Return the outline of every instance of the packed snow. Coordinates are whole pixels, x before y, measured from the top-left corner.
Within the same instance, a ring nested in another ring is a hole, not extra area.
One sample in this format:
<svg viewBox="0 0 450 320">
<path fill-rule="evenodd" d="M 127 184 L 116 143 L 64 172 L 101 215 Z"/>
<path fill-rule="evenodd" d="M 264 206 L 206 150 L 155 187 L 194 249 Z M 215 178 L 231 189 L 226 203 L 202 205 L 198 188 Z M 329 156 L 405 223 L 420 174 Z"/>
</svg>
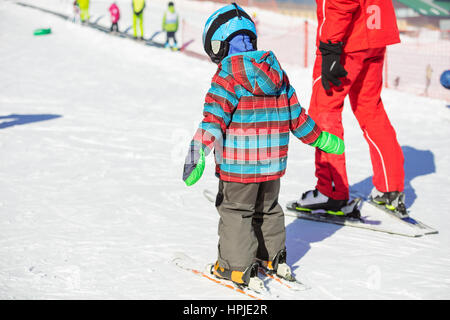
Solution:
<svg viewBox="0 0 450 320">
<path fill-rule="evenodd" d="M 0 30 L 9 30 L 0 34 L 0 150 L 0 299 L 244 299 L 248 297 L 181 270 L 170 261 L 177 252 L 182 252 L 205 264 L 216 260 L 218 215 L 214 207 L 203 195 L 203 190 L 217 190 L 213 159 L 209 157 L 204 175 L 196 185 L 187 188 L 180 177 L 189 142 L 202 116 L 203 100 L 216 66 L 207 61 L 112 36 L 9 1 L 1 1 L 0 6 Z M 447 102 L 386 89 L 381 95 L 405 154 L 407 204 L 412 216 L 438 229 L 440 234 L 412 238 L 286 217 L 288 262 L 298 277 L 311 286 L 311 290 L 296 292 L 280 290 L 274 298 L 281 299 L 450 299 L 450 221 L 446 208 L 450 208 L 450 138 L 449 134 L 450 110 Z M 315 185 L 313 148 L 306 146 L 292 136 L 287 171 L 281 182 L 280 204 L 284 205 Z M 371 168 L 368 147 L 349 107 L 344 110 L 344 122 L 348 173 L 353 189 L 368 193 L 371 187 Z M 303 106 L 307 109 L 311 92 L 311 70 L 285 64 L 286 70 Z M 154 9 L 155 17 L 161 18 L 166 2 L 153 0 L 146 10 Z M 52 35 L 33 37 L 33 30 L 48 26 L 52 28 Z M 61 1 L 42 1 L 43 5 L 60 11 Z M 180 0 L 186 10 L 206 4 Z M 92 14 L 107 14 L 94 6 Z M 205 11 L 203 22 L 210 12 Z"/>
</svg>

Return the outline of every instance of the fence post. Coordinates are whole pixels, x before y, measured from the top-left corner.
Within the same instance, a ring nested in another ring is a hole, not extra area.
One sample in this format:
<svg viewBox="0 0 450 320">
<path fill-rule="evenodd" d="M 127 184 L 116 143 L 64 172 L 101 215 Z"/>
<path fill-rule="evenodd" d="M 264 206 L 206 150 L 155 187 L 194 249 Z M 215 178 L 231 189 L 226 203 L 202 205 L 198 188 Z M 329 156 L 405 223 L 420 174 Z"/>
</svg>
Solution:
<svg viewBox="0 0 450 320">
<path fill-rule="evenodd" d="M 385 52 L 384 65 L 384 84 L 385 88 L 388 88 L 388 56 L 387 52 L 388 54 L 387 48 Z"/>
<path fill-rule="evenodd" d="M 185 27 L 185 19 L 183 18 L 181 18 L 181 23 L 182 21 L 181 26 L 182 24 L 181 29 L 181 45 L 185 44 L 184 43 L 184 39 Z"/>
<path fill-rule="evenodd" d="M 304 67 L 307 68 L 308 66 L 308 20 L 305 20 L 304 25 L 304 61 Z"/>
</svg>

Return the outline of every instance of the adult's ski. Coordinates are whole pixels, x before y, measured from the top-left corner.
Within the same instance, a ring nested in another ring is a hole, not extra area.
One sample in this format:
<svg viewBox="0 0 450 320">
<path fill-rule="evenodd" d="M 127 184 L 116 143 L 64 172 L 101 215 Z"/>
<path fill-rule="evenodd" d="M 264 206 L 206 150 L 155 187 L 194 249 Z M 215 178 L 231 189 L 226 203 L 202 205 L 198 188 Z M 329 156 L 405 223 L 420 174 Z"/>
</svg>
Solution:
<svg viewBox="0 0 450 320">
<path fill-rule="evenodd" d="M 410 210 L 407 210 L 407 216 L 402 216 L 398 214 L 394 211 L 389 209 L 384 205 L 378 204 L 373 201 L 359 192 L 352 190 L 350 195 L 362 198 L 365 202 L 375 207 L 376 208 L 381 210 L 389 215 L 394 218 L 409 226 L 416 228 L 424 234 L 422 235 L 437 234 L 438 230 L 431 227 L 427 225 L 421 221 L 410 216 Z"/>
<path fill-rule="evenodd" d="M 289 216 L 293 216 L 297 218 L 352 227 L 392 234 L 411 237 L 419 237 L 426 234 L 437 233 L 436 230 L 425 225 L 420 222 L 409 217 L 401 219 L 393 214 L 389 213 L 385 210 L 381 210 L 379 207 L 362 198 L 358 198 L 359 204 L 360 218 L 344 215 L 336 215 L 321 211 L 304 211 L 299 207 L 295 201 L 289 202 L 286 206 L 288 210 L 285 214 Z"/>
</svg>

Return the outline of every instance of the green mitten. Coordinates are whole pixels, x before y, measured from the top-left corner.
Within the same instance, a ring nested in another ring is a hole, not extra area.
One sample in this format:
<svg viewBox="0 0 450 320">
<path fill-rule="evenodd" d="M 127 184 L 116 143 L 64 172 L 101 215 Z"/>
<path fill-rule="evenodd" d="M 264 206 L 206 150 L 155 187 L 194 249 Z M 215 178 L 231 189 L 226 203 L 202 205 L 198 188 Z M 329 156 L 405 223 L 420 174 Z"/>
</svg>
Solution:
<svg viewBox="0 0 450 320">
<path fill-rule="evenodd" d="M 322 132 L 319 136 L 316 141 L 311 144 L 311 146 L 316 147 L 317 147 L 327 153 L 338 154 L 340 154 L 339 155 L 344 153 L 345 149 L 344 141 L 338 137 L 328 132 L 324 131 L 322 131 Z"/>
<path fill-rule="evenodd" d="M 184 167 L 183 174 L 183 179 L 188 187 L 196 183 L 201 177 L 205 168 L 205 155 L 203 149 L 198 149 L 192 146 L 187 157 Z"/>
</svg>

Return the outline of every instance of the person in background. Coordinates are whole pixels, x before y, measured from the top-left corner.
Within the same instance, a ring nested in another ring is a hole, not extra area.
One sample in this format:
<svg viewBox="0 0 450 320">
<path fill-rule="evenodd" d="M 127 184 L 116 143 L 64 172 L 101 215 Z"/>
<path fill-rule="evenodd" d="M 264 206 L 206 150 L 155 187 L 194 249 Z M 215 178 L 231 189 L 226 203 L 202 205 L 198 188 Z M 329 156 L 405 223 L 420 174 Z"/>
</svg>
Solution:
<svg viewBox="0 0 450 320">
<path fill-rule="evenodd" d="M 257 17 L 257 13 L 255 12 L 253 12 L 252 15 L 252 19 L 255 25 L 255 28 L 258 33 L 259 19 Z"/>
<path fill-rule="evenodd" d="M 133 35 L 136 40 L 137 38 L 137 21 L 139 18 L 140 35 L 141 33 L 140 39 L 142 40 L 144 39 L 143 20 L 143 13 L 145 6 L 145 0 L 132 0 L 133 16 Z"/>
<path fill-rule="evenodd" d="M 398 89 L 398 88 L 400 84 L 400 78 L 398 75 L 396 78 L 395 76 L 394 84 L 394 88 L 397 89 Z"/>
<path fill-rule="evenodd" d="M 111 15 L 111 20 L 112 24 L 110 30 L 112 32 L 114 31 L 119 33 L 118 22 L 120 18 L 120 11 L 116 3 L 114 1 L 109 8 L 109 11 Z"/>
<path fill-rule="evenodd" d="M 78 21 L 80 12 L 79 5 L 77 0 L 74 0 L 73 5 L 73 15 L 72 22 L 75 23 Z"/>
<path fill-rule="evenodd" d="M 162 30 L 165 31 L 167 36 L 165 46 L 166 48 L 170 47 L 171 49 L 176 50 L 178 49 L 177 42 L 175 35 L 178 29 L 179 22 L 178 15 L 175 11 L 174 5 L 173 1 L 168 3 L 168 8 L 165 12 L 163 18 L 162 26 Z M 171 47 L 168 40 L 172 39 L 173 40 L 173 44 Z"/>
<path fill-rule="evenodd" d="M 77 0 L 80 11 L 80 19 L 82 23 L 87 23 L 90 17 L 89 14 L 89 6 L 90 0 Z"/>
</svg>

